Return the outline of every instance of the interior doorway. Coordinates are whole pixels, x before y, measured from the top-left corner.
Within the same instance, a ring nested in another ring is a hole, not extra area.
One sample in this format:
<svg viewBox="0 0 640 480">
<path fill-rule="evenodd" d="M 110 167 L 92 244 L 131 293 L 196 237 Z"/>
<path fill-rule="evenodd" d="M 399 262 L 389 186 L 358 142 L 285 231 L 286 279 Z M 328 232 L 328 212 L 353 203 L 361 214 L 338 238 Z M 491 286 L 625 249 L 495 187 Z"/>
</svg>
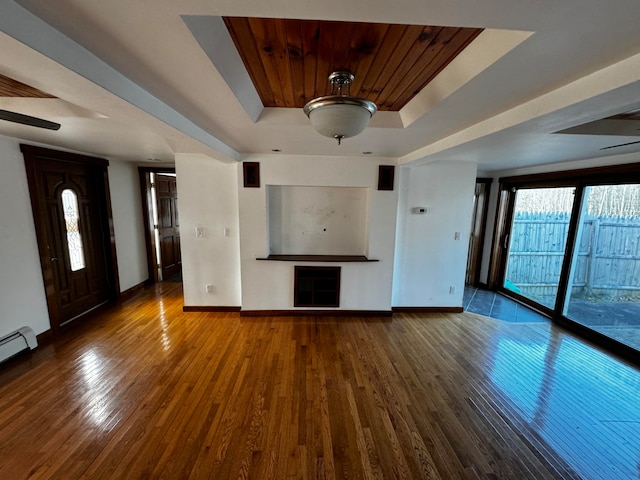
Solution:
<svg viewBox="0 0 640 480">
<path fill-rule="evenodd" d="M 154 282 L 163 281 L 182 281 L 182 277 L 178 204 L 177 183 L 175 169 L 169 168 L 144 168 L 139 168 L 143 198 L 143 211 L 146 226 L 145 230 L 149 275 L 149 279 Z"/>
<path fill-rule="evenodd" d="M 115 241 L 111 216 L 107 170 L 108 162 L 102 159 L 26 145 L 21 145 L 26 168 L 46 297 L 52 329 L 55 333 L 60 327 L 82 316 L 100 306 L 116 299 L 119 289 L 115 256 Z"/>
</svg>

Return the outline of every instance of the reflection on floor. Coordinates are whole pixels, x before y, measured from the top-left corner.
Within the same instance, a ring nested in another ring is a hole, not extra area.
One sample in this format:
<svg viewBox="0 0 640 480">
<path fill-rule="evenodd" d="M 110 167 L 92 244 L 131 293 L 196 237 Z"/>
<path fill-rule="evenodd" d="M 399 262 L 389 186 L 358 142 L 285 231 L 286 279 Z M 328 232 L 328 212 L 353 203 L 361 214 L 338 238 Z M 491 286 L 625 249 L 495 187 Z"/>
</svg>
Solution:
<svg viewBox="0 0 640 480">
<path fill-rule="evenodd" d="M 496 388 L 495 395 L 504 395 L 504 404 L 514 407 L 523 422 L 536 430 L 537 434 L 579 474 L 580 478 L 607 480 L 640 478 L 640 410 L 637 403 L 640 393 L 640 370 L 635 366 L 625 363 L 553 325 L 548 319 L 507 298 L 494 292 L 466 287 L 462 303 L 465 311 L 499 319 L 494 328 L 501 333 L 496 336 L 486 367 L 488 377 Z"/>
<path fill-rule="evenodd" d="M 496 292 L 478 289 L 470 286 L 465 286 L 463 297 L 463 306 L 464 310 L 470 312 L 513 323 L 537 323 L 550 321 L 546 317 L 508 298 L 496 293 Z"/>
<path fill-rule="evenodd" d="M 571 300 L 569 307 L 569 318 L 609 337 L 633 348 L 640 350 L 640 302 L 590 302 L 582 300 Z M 492 291 L 478 289 L 471 286 L 465 286 L 463 297 L 463 307 L 466 311 L 513 323 L 549 322 L 548 318 L 504 296 Z M 550 299 L 547 304 L 553 304 Z"/>
<path fill-rule="evenodd" d="M 635 367 L 627 364 L 562 331 L 548 322 L 548 326 L 502 323 L 500 328 L 504 336 L 498 340 L 489 374 L 492 381 L 518 411 L 522 419 L 536 430 L 541 437 L 578 472 L 581 478 L 607 480 L 640 478 L 640 411 L 636 403 L 640 390 L 640 371 Z M 526 331 L 548 327 L 550 335 L 536 343 Z"/>
</svg>

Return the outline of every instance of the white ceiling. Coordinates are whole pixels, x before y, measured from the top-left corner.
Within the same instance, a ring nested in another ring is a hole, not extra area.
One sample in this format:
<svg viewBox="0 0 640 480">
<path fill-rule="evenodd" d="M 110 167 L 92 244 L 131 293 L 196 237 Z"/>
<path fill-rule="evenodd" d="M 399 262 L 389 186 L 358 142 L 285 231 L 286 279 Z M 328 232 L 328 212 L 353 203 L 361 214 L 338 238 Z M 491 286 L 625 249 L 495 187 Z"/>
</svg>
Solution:
<svg viewBox="0 0 640 480">
<path fill-rule="evenodd" d="M 400 164 L 452 159 L 477 162 L 482 172 L 561 162 L 640 152 L 640 144 L 605 150 L 601 148 L 640 140 L 634 135 L 569 134 L 552 133 L 640 107 L 640 2 L 636 0 L 531 0 L 523 3 L 510 0 L 326 0 L 321 2 L 306 0 L 101 0 L 4 0 L 0 6 L 0 73 L 56 96 L 62 100 L 0 99 L 0 108 L 34 114 L 63 124 L 57 133 L 0 121 L 0 134 L 111 158 L 172 161 L 176 153 L 200 153 L 225 161 L 241 160 L 248 153 L 270 153 L 274 148 L 291 155 L 361 155 L 364 151 L 396 160 Z M 219 16 L 248 16 L 479 27 L 488 29 L 401 112 L 378 112 L 364 133 L 339 145 L 313 131 L 301 109 L 263 109 Z"/>
</svg>

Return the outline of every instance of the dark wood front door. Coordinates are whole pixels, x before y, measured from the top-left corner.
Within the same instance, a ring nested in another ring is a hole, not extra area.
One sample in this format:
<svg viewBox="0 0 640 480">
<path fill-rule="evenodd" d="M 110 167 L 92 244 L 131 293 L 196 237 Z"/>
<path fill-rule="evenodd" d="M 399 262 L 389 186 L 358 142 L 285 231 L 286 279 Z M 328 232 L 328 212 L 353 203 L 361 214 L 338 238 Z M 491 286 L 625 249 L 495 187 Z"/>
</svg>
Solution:
<svg viewBox="0 0 640 480">
<path fill-rule="evenodd" d="M 180 232 L 179 227 L 177 187 L 176 177 L 170 175 L 156 174 L 155 181 L 157 196 L 158 220 L 162 273 L 162 279 L 166 280 L 178 274 L 181 270 Z"/>
<path fill-rule="evenodd" d="M 28 179 L 48 306 L 53 329 L 114 298 L 117 292 L 110 241 L 106 181 L 106 161 L 98 159 L 33 147 L 23 146 Z"/>
</svg>

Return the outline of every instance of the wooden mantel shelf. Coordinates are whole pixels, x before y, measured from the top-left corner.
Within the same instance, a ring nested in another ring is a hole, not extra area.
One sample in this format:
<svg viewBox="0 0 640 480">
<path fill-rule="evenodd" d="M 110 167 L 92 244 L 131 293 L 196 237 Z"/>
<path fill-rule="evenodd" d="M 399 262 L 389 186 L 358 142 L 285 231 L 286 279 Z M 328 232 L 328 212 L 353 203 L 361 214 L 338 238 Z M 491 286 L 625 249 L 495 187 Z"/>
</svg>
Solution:
<svg viewBox="0 0 640 480">
<path fill-rule="evenodd" d="M 266 257 L 257 258 L 257 260 L 285 261 L 298 262 L 377 262 L 377 259 L 370 259 L 363 255 L 307 255 L 285 254 L 271 254 Z"/>
</svg>

